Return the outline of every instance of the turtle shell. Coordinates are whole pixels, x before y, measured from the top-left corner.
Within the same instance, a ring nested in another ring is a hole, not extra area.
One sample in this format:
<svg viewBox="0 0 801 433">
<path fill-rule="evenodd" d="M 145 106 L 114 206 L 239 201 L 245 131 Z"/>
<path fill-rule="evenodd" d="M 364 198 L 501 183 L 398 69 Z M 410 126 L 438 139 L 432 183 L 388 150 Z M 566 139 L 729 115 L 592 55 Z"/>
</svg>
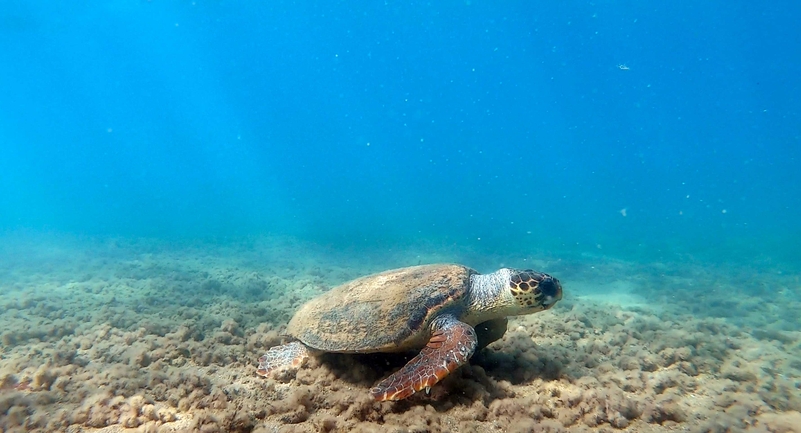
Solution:
<svg viewBox="0 0 801 433">
<path fill-rule="evenodd" d="M 463 265 L 423 265 L 392 270 L 359 278 L 336 287 L 303 305 L 288 324 L 287 333 L 310 347 L 327 352 L 355 353 L 404 351 L 424 347 L 429 337 L 428 326 L 431 320 L 444 310 L 450 310 L 458 317 L 462 314 L 471 276 L 477 272 Z"/>
</svg>

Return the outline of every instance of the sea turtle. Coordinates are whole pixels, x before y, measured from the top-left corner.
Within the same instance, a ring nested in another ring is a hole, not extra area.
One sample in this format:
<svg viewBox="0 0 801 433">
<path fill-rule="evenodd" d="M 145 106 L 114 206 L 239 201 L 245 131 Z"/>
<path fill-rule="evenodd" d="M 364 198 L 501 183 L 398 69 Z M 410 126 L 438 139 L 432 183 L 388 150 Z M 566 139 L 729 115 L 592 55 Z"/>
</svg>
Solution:
<svg viewBox="0 0 801 433">
<path fill-rule="evenodd" d="M 484 276 L 465 266 L 454 264 L 438 264 L 401 268 L 359 278 L 336 287 L 304 304 L 289 322 L 286 332 L 293 341 L 270 349 L 259 359 L 258 374 L 266 377 L 283 368 L 299 368 L 309 356 L 324 352 L 359 353 L 419 351 L 407 364 L 371 389 L 370 393 L 377 401 L 400 400 L 424 389 L 428 392 L 433 385 L 468 361 L 475 351 L 502 337 L 506 330 L 508 316 L 529 314 L 549 309 L 562 298 L 562 289 L 558 280 L 547 274 L 533 271 L 504 268 Z"/>
</svg>

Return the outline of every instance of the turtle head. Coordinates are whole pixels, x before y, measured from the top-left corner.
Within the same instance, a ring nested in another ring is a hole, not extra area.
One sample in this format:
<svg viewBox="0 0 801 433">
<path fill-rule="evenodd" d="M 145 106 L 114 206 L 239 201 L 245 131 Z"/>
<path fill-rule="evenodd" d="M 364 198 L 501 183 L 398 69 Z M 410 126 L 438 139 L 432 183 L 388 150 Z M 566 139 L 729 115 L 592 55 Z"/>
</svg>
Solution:
<svg viewBox="0 0 801 433">
<path fill-rule="evenodd" d="M 549 309 L 558 301 L 562 299 L 562 288 L 560 282 L 555 278 L 547 274 L 530 270 L 518 270 L 510 269 L 509 287 L 509 291 L 515 302 L 519 312 L 516 314 L 529 314 Z"/>
<path fill-rule="evenodd" d="M 471 276 L 471 287 L 467 321 L 475 324 L 502 317 L 531 314 L 549 309 L 562 298 L 562 288 L 560 282 L 555 278 L 547 274 L 530 270 L 519 270 L 507 268 L 503 268 L 495 272 L 488 274 L 475 274 Z"/>
</svg>

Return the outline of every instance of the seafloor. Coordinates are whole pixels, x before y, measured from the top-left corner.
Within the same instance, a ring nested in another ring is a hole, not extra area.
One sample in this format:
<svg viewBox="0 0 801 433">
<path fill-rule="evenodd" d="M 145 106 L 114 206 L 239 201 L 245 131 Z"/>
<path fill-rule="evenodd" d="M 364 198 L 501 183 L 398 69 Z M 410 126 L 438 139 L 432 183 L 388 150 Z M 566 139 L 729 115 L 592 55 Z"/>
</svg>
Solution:
<svg viewBox="0 0 801 433">
<path fill-rule="evenodd" d="M 141 240 L 91 240 L 27 234 L 3 236 L 0 250 L 0 431 L 135 432 L 215 431 L 560 432 L 792 432 L 801 431 L 801 284 L 797 275 L 761 262 L 750 267 L 712 266 L 690 261 L 671 263 L 629 263 L 596 256 L 568 259 L 532 252 L 530 256 L 494 257 L 425 246 L 393 251 L 335 251 L 286 239 L 267 238 L 225 246 L 209 243 L 191 245 Z M 566 296 L 553 310 L 512 320 L 505 336 L 431 391 L 402 402 L 372 402 L 367 389 L 404 362 L 403 355 L 324 356 L 298 372 L 269 381 L 256 376 L 256 360 L 267 348 L 280 342 L 281 331 L 297 307 L 306 300 L 348 279 L 390 267 L 455 260 L 487 272 L 504 265 L 548 271 L 562 280 Z"/>
</svg>

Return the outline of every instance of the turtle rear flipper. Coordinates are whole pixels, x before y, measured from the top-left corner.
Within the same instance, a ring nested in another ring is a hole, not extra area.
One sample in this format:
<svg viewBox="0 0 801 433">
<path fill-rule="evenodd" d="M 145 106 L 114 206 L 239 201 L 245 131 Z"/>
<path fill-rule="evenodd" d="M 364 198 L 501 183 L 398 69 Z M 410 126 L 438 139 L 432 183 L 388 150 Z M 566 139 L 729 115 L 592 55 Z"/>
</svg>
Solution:
<svg viewBox="0 0 801 433">
<path fill-rule="evenodd" d="M 477 345 L 477 338 L 475 330 L 470 326 L 449 315 L 436 319 L 432 324 L 432 335 L 427 345 L 401 369 L 382 381 L 369 391 L 377 401 L 398 400 L 406 398 L 418 391 L 429 388 L 467 362 L 474 352 Z"/>
<path fill-rule="evenodd" d="M 263 356 L 259 358 L 259 365 L 256 372 L 261 376 L 268 377 L 279 370 L 288 369 L 297 369 L 301 367 L 312 353 L 307 346 L 297 341 L 270 348 Z"/>
</svg>

